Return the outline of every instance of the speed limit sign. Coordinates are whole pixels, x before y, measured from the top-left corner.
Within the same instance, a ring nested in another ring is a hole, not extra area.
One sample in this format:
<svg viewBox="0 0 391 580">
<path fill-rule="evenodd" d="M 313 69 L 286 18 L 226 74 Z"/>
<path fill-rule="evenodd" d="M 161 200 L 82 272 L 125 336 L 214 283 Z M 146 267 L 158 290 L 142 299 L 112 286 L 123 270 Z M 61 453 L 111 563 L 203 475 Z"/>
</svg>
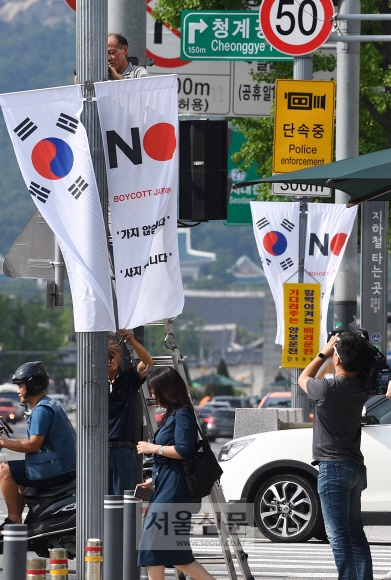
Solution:
<svg viewBox="0 0 391 580">
<path fill-rule="evenodd" d="M 295 56 L 303 55 L 313 52 L 327 40 L 332 30 L 334 10 L 332 0 L 263 0 L 260 10 L 260 24 L 266 40 L 276 49 L 284 53 Z"/>
</svg>

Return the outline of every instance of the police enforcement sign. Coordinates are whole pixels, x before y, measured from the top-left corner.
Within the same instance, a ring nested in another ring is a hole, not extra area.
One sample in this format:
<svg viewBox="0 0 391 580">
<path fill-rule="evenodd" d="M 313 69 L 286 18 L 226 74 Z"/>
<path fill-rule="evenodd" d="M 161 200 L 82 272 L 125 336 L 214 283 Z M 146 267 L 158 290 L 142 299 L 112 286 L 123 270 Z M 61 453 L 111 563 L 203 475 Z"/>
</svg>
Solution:
<svg viewBox="0 0 391 580">
<path fill-rule="evenodd" d="M 273 168 L 273 173 L 284 173 L 328 163 L 333 160 L 333 145 L 335 102 L 335 81 L 318 81 L 276 80 L 276 99 L 274 133 Z"/>
<path fill-rule="evenodd" d="M 265 38 L 270 45 L 282 52 L 294 56 L 304 55 L 314 51 L 326 42 L 332 30 L 334 10 L 332 0 L 263 0 L 260 9 L 260 23 Z"/>
</svg>

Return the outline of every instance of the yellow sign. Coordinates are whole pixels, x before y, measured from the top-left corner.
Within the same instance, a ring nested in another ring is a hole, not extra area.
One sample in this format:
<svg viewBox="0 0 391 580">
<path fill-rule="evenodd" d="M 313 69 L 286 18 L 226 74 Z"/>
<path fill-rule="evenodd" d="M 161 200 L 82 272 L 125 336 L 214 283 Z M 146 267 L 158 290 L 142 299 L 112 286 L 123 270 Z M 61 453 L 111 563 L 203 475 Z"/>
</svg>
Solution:
<svg viewBox="0 0 391 580">
<path fill-rule="evenodd" d="M 284 298 L 284 345 L 282 351 L 282 368 L 304 368 L 313 360 L 319 351 L 320 324 L 321 310 L 321 284 L 290 283 L 283 284 Z"/>
<path fill-rule="evenodd" d="M 335 81 L 328 81 L 276 80 L 276 103 L 274 131 L 273 173 L 284 173 L 325 164 L 333 161 L 333 149 L 335 98 Z"/>
</svg>

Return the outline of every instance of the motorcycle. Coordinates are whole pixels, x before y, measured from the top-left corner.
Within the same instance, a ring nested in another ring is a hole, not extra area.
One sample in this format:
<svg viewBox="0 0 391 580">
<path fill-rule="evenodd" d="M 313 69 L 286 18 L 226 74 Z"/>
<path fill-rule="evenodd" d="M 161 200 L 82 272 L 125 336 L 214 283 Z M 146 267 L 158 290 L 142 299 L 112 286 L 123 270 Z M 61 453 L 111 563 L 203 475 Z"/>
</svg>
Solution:
<svg viewBox="0 0 391 580">
<path fill-rule="evenodd" d="M 76 558 L 76 478 L 63 484 L 47 489 L 29 487 L 25 490 L 24 494 L 28 511 L 24 523 L 28 525 L 28 550 L 36 552 L 38 556 L 48 558 L 50 549 L 57 548 L 64 548 L 68 550 L 68 559 Z M 9 437 L 13 431 L 9 424 L 0 416 L 0 435 Z M 3 553 L 3 537 L 0 536 L 0 553 Z"/>
</svg>

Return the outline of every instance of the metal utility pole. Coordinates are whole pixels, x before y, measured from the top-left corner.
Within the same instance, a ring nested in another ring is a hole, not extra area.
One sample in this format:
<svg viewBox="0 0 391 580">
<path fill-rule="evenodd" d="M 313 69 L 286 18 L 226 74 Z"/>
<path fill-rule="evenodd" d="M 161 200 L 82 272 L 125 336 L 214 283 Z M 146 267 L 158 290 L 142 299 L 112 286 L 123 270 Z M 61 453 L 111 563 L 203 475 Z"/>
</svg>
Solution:
<svg viewBox="0 0 391 580">
<path fill-rule="evenodd" d="M 126 38 L 128 42 L 128 57 L 137 59 L 134 64 L 145 66 L 147 61 L 146 56 L 146 4 L 137 0 L 108 0 L 108 33 L 122 33 Z M 143 408 L 140 396 L 138 395 L 136 405 L 136 435 L 137 439 L 143 439 Z M 137 455 L 137 483 L 143 482 L 142 472 L 143 466 L 143 455 Z M 144 344 L 144 327 L 134 329 L 135 339 L 142 344 Z M 128 368 L 131 363 L 125 351 L 122 364 L 123 368 Z"/>
<path fill-rule="evenodd" d="M 298 386 L 298 378 L 302 371 L 301 369 L 292 369 L 291 378 L 291 391 L 292 397 L 291 404 L 292 408 L 301 408 L 303 411 L 303 421 L 309 421 L 309 403 L 307 394 Z M 304 264 L 305 250 L 306 228 L 307 216 L 306 212 L 307 208 L 307 202 L 302 198 L 298 198 L 300 205 L 299 243 L 299 263 L 298 282 L 304 282 Z M 294 58 L 294 80 L 312 80 L 313 68 L 313 54 L 303 56 Z"/>
<path fill-rule="evenodd" d="M 108 29 L 109 33 L 116 33 L 120 32 L 127 38 L 129 45 L 128 56 L 138 58 L 138 64 L 142 66 L 146 65 L 146 3 L 139 0 L 108 0 Z"/>
<path fill-rule="evenodd" d="M 337 65 L 336 132 L 336 161 L 357 156 L 359 152 L 359 89 L 360 67 L 360 42 L 337 42 Z M 357 219 L 341 261 L 334 285 L 334 328 L 347 329 L 349 323 L 354 321 L 357 314 Z M 339 12 L 340 18 L 344 14 L 360 14 L 360 0 L 339 0 Z M 361 26 L 360 20 L 338 20 L 340 33 L 359 35 Z M 335 196 L 335 203 L 344 204 L 348 203 L 350 197 L 345 193 L 336 189 Z"/>
<path fill-rule="evenodd" d="M 107 492 L 108 414 L 108 401 L 107 386 L 108 368 L 107 345 L 108 339 L 107 332 L 95 332 L 91 333 L 78 333 L 77 340 L 77 519 L 77 568 L 78 580 L 85 580 L 84 561 L 84 547 L 88 538 L 103 538 L 103 516 L 104 496 Z M 107 78 L 107 0 L 78 0 L 76 15 L 76 65 L 78 81 L 82 84 L 85 99 L 83 117 L 83 122 L 88 135 L 92 159 L 102 206 L 104 221 L 107 227 L 108 204 L 103 153 L 96 103 L 93 99 L 94 95 L 93 82 Z"/>
</svg>

